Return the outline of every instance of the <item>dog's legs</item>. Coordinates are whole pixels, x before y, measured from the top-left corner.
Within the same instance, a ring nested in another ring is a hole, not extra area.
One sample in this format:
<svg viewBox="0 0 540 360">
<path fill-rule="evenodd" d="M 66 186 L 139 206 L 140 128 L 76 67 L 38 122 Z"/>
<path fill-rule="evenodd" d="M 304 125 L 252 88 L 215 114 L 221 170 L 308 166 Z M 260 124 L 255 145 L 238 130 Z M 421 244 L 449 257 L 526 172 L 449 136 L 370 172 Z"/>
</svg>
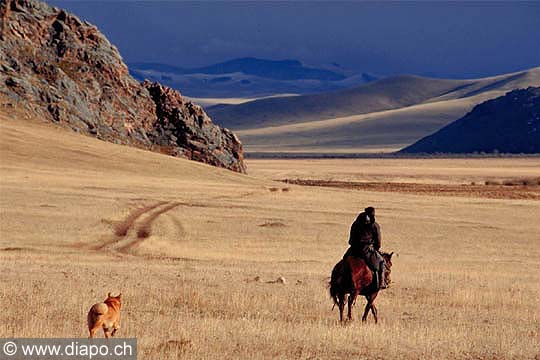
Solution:
<svg viewBox="0 0 540 360">
<path fill-rule="evenodd" d="M 114 324 L 113 326 L 113 330 L 111 334 L 112 337 L 114 337 L 116 333 L 119 329 L 120 328 L 119 324 Z"/>
<path fill-rule="evenodd" d="M 93 338 L 95 336 L 96 332 L 99 329 L 95 327 L 93 328 L 89 328 L 89 338 Z"/>
<path fill-rule="evenodd" d="M 109 338 L 111 337 L 111 333 L 110 328 L 104 326 L 103 329 L 105 337 L 105 338 Z"/>
</svg>

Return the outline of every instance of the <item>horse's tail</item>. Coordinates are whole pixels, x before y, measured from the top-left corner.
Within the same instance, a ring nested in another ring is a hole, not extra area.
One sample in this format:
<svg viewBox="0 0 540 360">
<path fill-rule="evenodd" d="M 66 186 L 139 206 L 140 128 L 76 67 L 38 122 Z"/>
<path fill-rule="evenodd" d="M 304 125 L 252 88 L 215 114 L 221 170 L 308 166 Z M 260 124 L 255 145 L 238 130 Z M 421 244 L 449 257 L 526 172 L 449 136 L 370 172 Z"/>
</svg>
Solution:
<svg viewBox="0 0 540 360">
<path fill-rule="evenodd" d="M 338 293 L 337 288 L 335 283 L 331 280 L 329 286 L 330 284 L 330 290 L 329 288 L 330 293 L 330 297 L 331 297 L 334 303 L 334 305 L 337 305 L 338 303 L 338 299 L 337 297 Z"/>
<path fill-rule="evenodd" d="M 344 295 L 350 287 L 350 283 L 352 282 L 352 279 L 350 271 L 347 271 L 347 267 L 345 261 L 341 259 L 335 266 L 332 271 L 331 277 L 329 285 L 329 290 L 330 296 L 333 300 L 335 305 L 338 305 L 338 295 L 342 294 Z"/>
</svg>

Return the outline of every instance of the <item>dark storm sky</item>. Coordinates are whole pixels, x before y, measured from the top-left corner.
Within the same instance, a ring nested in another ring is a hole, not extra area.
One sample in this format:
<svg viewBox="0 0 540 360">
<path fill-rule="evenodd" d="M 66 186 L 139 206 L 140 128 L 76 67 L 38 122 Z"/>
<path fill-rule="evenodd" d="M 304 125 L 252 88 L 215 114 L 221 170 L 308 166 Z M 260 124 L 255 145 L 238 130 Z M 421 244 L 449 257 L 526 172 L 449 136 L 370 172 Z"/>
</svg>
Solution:
<svg viewBox="0 0 540 360">
<path fill-rule="evenodd" d="M 197 67 L 235 58 L 248 56 L 272 59 L 297 59 L 313 67 L 337 62 L 347 69 L 384 75 L 404 73 L 453 78 L 485 76 L 522 70 L 540 65 L 540 2 L 383 2 L 257 2 L 111 1 L 82 1 L 50 0 L 49 4 L 65 8 L 96 25 L 116 45 L 127 62 L 143 61 L 158 62 L 187 67 Z"/>
</svg>

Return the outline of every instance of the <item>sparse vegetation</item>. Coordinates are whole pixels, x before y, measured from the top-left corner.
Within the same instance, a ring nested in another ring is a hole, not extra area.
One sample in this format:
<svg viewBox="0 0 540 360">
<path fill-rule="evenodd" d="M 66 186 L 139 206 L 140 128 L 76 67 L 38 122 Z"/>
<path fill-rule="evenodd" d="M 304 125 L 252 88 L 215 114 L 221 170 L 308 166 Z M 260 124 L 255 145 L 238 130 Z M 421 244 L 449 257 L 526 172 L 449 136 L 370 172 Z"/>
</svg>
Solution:
<svg viewBox="0 0 540 360">
<path fill-rule="evenodd" d="M 500 186 L 502 185 L 510 187 L 520 186 L 521 187 L 535 187 L 540 185 L 540 178 L 534 177 L 530 178 L 519 178 L 500 180 L 487 180 L 483 183 L 488 186 Z"/>
<path fill-rule="evenodd" d="M 416 162 L 399 158 L 387 163 L 359 160 L 251 162 L 249 177 L 187 161 L 102 142 L 32 122 L 0 121 L 0 199 L 0 294 L 3 310 L 0 314 L 0 337 L 87 337 L 85 316 L 90 306 L 110 292 L 123 292 L 122 324 L 118 336 L 138 338 L 140 359 L 263 358 L 296 359 L 380 358 L 391 359 L 535 359 L 539 353 L 537 312 L 540 307 L 540 256 L 537 214 L 538 200 L 484 199 L 479 197 L 367 191 L 287 185 L 291 192 L 267 190 L 272 187 L 282 190 L 284 185 L 266 180 L 278 172 L 286 178 L 305 177 L 354 181 L 367 178 L 384 183 L 394 181 L 430 184 L 481 184 L 486 179 L 534 178 L 534 159 L 479 159 L 475 161 L 437 160 Z M 326 288 L 332 267 L 346 249 L 349 226 L 359 210 L 368 204 L 376 207 L 383 234 L 383 249 L 399 252 L 392 269 L 393 286 L 378 296 L 379 324 L 358 322 L 363 301 L 359 298 L 354 312 L 355 322 L 341 327 Z M 168 202 L 136 218 L 124 237 L 115 236 L 115 224 L 124 221 L 135 211 L 162 201 Z M 136 232 L 152 216 L 175 203 L 179 205 L 153 218 L 149 236 L 139 239 Z M 287 226 L 258 226 L 279 221 Z M 121 246 L 138 244 L 125 253 Z M 499 185 L 510 191 L 520 187 Z"/>
<path fill-rule="evenodd" d="M 525 178 L 523 179 L 515 179 L 507 180 L 503 181 L 503 185 L 508 186 L 536 186 L 540 185 L 540 178 Z"/>
<path fill-rule="evenodd" d="M 505 199 L 533 199 L 540 200 L 540 188 L 531 186 L 532 181 L 525 180 L 502 182 L 491 180 L 484 181 L 486 186 L 478 186 L 474 182 L 469 185 L 465 184 L 456 185 L 454 184 L 434 184 L 412 183 L 382 182 L 363 182 L 307 179 L 284 179 L 284 183 L 306 186 L 328 187 L 367 191 L 408 193 L 415 194 L 441 196 L 454 196 Z M 508 187 L 518 185 L 522 186 L 517 189 Z"/>
</svg>

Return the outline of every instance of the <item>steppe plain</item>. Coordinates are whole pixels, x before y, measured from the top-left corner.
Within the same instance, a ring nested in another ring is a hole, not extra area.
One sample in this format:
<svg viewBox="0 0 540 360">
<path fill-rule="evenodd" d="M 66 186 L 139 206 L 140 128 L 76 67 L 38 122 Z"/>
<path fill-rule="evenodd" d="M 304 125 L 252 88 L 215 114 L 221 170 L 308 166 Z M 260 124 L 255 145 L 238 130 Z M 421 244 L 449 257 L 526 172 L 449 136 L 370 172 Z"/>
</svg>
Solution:
<svg viewBox="0 0 540 360">
<path fill-rule="evenodd" d="M 481 190 L 451 194 L 405 191 L 391 187 L 370 189 L 342 187 L 301 186 L 274 180 L 297 179 L 351 182 L 428 184 L 446 186 L 483 186 L 515 179 L 540 178 L 540 158 L 452 159 L 247 160 L 249 175 L 242 175 L 201 164 L 95 140 L 18 114 L 0 117 L 0 292 L 1 298 L 0 337 L 87 337 L 86 313 L 93 303 L 103 300 L 108 292 L 123 292 L 124 300 L 120 337 L 138 337 L 140 359 L 259 358 L 318 359 L 344 358 L 394 359 L 540 359 L 540 204 L 537 184 L 520 191 L 533 195 L 484 197 Z M 394 261 L 391 287 L 378 295 L 379 324 L 359 322 L 363 299 L 359 299 L 352 323 L 342 326 L 328 296 L 327 284 L 331 269 L 346 249 L 349 226 L 359 211 L 368 205 L 376 206 L 383 233 L 383 249 L 397 253 Z"/>
</svg>

